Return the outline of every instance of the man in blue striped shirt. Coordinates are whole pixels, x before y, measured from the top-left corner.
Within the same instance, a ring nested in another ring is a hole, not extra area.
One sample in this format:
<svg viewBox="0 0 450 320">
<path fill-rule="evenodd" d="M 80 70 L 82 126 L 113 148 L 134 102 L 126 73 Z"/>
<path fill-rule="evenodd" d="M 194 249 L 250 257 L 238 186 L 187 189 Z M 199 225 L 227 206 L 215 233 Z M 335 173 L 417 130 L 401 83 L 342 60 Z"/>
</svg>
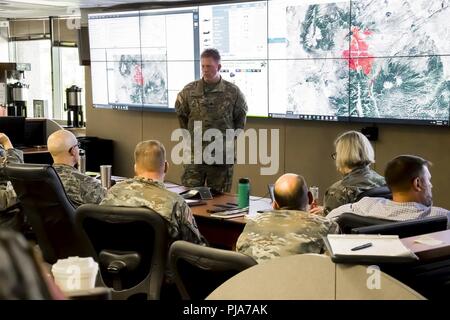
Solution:
<svg viewBox="0 0 450 320">
<path fill-rule="evenodd" d="M 395 221 L 402 221 L 416 219 L 420 219 L 432 216 L 440 216 L 445 215 L 450 222 L 450 211 L 442 208 L 432 206 L 432 192 L 431 175 L 429 169 L 431 163 L 424 159 L 416 156 L 408 155 L 402 155 L 395 158 L 388 163 L 385 172 L 385 176 L 386 182 L 392 192 L 393 199 L 375 198 L 366 197 L 355 203 L 341 206 L 331 211 L 326 218 L 336 218 L 343 213 L 348 212 L 358 215 L 371 217 Z"/>
</svg>

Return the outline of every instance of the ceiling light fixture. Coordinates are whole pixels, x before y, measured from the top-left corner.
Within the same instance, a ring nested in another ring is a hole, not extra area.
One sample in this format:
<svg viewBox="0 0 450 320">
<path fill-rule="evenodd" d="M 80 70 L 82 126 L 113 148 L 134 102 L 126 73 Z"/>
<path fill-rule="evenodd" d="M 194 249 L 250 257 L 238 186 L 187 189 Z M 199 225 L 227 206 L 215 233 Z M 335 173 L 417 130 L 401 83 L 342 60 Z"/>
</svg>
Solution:
<svg viewBox="0 0 450 320">
<path fill-rule="evenodd" d="M 75 5 L 73 1 L 61 1 L 41 0 L 14 0 L 15 3 L 27 4 L 32 5 L 37 5 L 56 6 L 67 6 L 67 7 L 71 6 L 73 7 Z M 3 4 L 3 2 L 0 2 L 0 4 Z M 6 3 L 9 4 L 11 3 Z"/>
</svg>

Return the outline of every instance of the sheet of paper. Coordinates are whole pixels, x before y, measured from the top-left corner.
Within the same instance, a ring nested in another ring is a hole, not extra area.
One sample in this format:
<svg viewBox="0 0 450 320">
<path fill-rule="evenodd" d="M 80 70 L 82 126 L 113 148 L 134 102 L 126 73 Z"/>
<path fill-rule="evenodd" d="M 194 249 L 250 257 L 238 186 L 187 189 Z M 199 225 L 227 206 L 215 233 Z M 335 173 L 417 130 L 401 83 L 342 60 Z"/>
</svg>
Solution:
<svg viewBox="0 0 450 320">
<path fill-rule="evenodd" d="M 413 241 L 416 243 L 424 244 L 425 245 L 434 246 L 439 245 L 443 243 L 443 241 L 436 239 L 433 238 L 429 236 L 423 236 Z"/>
<path fill-rule="evenodd" d="M 408 248 L 403 245 L 398 236 L 374 235 L 327 235 L 328 239 L 334 255 L 371 256 L 409 256 L 413 254 Z M 372 246 L 360 250 L 352 251 L 351 249 L 365 244 L 370 242 Z"/>
</svg>

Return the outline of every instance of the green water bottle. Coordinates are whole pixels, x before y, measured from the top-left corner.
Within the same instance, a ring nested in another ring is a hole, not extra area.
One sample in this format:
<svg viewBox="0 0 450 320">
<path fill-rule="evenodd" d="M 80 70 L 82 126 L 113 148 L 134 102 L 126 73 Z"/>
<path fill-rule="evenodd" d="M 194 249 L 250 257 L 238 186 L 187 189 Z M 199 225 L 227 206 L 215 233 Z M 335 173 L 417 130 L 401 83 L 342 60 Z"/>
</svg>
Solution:
<svg viewBox="0 0 450 320">
<path fill-rule="evenodd" d="M 239 179 L 238 190 L 238 207 L 240 208 L 244 208 L 249 206 L 250 188 L 250 182 L 248 178 L 241 178 Z"/>
</svg>

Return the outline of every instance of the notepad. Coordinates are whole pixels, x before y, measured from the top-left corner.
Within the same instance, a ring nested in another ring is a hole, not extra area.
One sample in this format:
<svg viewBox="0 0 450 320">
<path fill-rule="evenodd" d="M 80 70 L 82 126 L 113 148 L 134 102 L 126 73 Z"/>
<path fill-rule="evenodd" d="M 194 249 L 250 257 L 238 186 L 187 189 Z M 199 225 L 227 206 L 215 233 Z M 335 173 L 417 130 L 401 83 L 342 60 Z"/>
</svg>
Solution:
<svg viewBox="0 0 450 320">
<path fill-rule="evenodd" d="M 237 209 L 229 210 L 213 213 L 209 216 L 213 217 L 226 219 L 239 217 L 244 216 L 247 214 L 248 214 L 248 207 L 244 208 L 241 208 Z"/>
<path fill-rule="evenodd" d="M 398 236 L 394 235 L 349 235 L 328 235 L 324 237 L 324 241 L 331 256 L 332 262 L 345 263 L 390 263 L 409 262 L 418 260 L 417 256 L 401 242 Z M 354 248 L 365 244 L 370 242 L 372 245 L 363 249 L 354 251 L 350 249 Z"/>
</svg>

